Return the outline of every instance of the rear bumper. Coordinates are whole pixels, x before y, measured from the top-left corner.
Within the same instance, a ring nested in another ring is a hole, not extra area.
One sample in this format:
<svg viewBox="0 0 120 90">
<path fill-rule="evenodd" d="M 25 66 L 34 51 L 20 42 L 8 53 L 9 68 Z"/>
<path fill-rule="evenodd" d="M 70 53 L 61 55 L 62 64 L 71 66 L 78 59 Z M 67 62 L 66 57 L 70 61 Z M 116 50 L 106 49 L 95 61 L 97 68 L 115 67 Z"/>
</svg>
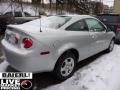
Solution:
<svg viewBox="0 0 120 90">
<path fill-rule="evenodd" d="M 40 54 L 35 53 L 37 52 L 32 51 L 28 51 L 26 52 L 21 50 L 21 51 L 13 46 L 11 45 L 3 39 L 2 42 L 3 51 L 4 51 L 6 58 L 9 64 L 14 68 L 20 71 L 28 72 L 32 72 L 36 73 L 39 72 L 52 71 L 54 68 L 56 61 L 52 59 L 52 55 L 48 54 L 50 55 L 44 56 L 40 56 Z"/>
</svg>

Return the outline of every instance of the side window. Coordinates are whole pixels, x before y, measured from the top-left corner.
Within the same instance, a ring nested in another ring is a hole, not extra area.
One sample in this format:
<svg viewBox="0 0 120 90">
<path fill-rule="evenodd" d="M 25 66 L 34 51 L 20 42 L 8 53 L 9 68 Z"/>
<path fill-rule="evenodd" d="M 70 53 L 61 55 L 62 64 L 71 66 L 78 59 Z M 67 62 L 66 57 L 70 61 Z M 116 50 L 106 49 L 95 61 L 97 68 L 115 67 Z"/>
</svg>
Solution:
<svg viewBox="0 0 120 90">
<path fill-rule="evenodd" d="M 103 24 L 97 20 L 95 19 L 89 18 L 91 19 L 87 19 L 85 20 L 87 25 L 88 25 L 89 30 L 96 32 L 106 31 L 105 30 L 105 28 Z"/>
<path fill-rule="evenodd" d="M 79 21 L 69 26 L 66 30 L 69 31 L 88 31 L 88 29 L 86 23 L 85 24 L 84 20 L 80 20 L 82 21 Z"/>
<path fill-rule="evenodd" d="M 15 12 L 15 17 L 22 17 L 22 13 L 20 12 Z"/>
</svg>

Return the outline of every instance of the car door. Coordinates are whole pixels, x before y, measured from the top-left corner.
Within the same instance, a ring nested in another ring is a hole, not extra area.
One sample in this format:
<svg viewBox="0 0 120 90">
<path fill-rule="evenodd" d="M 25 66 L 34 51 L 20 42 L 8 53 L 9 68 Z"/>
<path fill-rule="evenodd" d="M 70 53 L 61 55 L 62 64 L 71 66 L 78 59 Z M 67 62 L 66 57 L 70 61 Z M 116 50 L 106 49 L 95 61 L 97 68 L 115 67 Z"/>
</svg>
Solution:
<svg viewBox="0 0 120 90">
<path fill-rule="evenodd" d="M 106 32 L 106 28 L 101 22 L 96 19 L 92 18 L 89 18 L 85 20 L 86 24 L 88 25 L 90 37 L 92 38 L 91 48 L 90 53 L 92 54 L 90 55 L 95 54 L 105 49 L 106 49 L 107 45 L 108 46 L 107 42 L 107 38 L 108 34 L 107 36 L 108 33 Z"/>
<path fill-rule="evenodd" d="M 73 37 L 71 38 L 72 40 L 71 41 L 75 43 L 77 47 L 77 50 L 79 50 L 80 58 L 79 60 L 82 60 L 90 56 L 90 45 L 89 44 L 91 43 L 92 39 L 89 34 L 89 31 L 87 26 L 84 20 L 79 20 L 81 21 L 78 21 L 71 25 L 66 29 L 68 32 L 69 33 L 71 33 Z"/>
</svg>

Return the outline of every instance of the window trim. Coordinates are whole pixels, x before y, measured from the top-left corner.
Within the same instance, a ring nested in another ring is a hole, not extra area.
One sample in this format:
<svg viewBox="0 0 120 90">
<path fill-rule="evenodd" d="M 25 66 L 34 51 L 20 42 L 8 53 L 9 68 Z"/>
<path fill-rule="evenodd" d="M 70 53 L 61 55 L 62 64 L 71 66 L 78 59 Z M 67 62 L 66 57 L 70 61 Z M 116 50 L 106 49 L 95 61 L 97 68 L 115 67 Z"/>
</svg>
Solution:
<svg viewBox="0 0 120 90">
<path fill-rule="evenodd" d="M 68 29 L 68 28 L 77 23 L 81 21 L 83 21 L 86 27 L 86 30 L 83 31 L 89 31 L 89 29 L 87 23 L 86 24 L 85 19 L 81 19 L 81 20 L 76 21 L 68 26 L 68 27 L 64 29 L 67 31 L 73 31 Z"/>
</svg>

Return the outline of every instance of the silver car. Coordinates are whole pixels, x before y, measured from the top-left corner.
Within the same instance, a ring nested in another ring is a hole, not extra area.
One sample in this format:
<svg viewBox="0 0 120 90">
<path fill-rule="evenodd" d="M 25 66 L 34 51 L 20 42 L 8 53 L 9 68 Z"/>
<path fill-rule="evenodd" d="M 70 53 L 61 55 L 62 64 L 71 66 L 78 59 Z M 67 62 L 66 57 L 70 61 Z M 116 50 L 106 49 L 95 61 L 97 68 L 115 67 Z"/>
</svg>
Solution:
<svg viewBox="0 0 120 90">
<path fill-rule="evenodd" d="M 40 72 L 53 71 L 56 77 L 61 80 L 64 80 L 72 76 L 75 70 L 76 64 L 82 60 L 94 55 L 100 52 L 105 50 L 109 52 L 113 50 L 114 44 L 115 34 L 110 30 L 101 22 L 97 19 L 88 15 L 66 15 L 62 16 L 52 16 L 39 19 L 23 24 L 19 25 L 9 25 L 6 31 L 6 33 L 4 39 L 2 40 L 2 44 L 4 52 L 6 56 L 7 60 L 12 67 L 20 71 L 34 72 L 35 73 Z"/>
</svg>

